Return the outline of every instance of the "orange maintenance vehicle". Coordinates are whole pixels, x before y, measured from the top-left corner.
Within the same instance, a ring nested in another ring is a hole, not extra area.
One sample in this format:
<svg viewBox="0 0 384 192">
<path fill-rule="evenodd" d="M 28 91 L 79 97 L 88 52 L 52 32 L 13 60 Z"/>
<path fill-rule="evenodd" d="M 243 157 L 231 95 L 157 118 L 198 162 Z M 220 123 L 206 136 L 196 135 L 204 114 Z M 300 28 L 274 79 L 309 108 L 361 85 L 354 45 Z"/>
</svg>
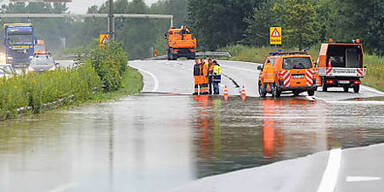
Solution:
<svg viewBox="0 0 384 192">
<path fill-rule="evenodd" d="M 197 42 L 195 37 L 194 39 L 191 32 L 187 27 L 181 26 L 181 28 L 177 28 L 170 27 L 167 34 L 166 33 L 166 38 L 168 41 L 168 60 L 177 60 L 177 58 L 182 57 L 186 57 L 189 59 L 195 59 L 196 55 L 196 52 Z"/>
<path fill-rule="evenodd" d="M 34 55 L 44 56 L 48 54 L 46 46 L 44 40 L 37 40 L 37 44 L 36 42 L 34 50 Z"/>
<path fill-rule="evenodd" d="M 284 53 L 279 50 L 279 52 L 271 52 L 269 56 L 263 66 L 258 66 L 258 70 L 261 70 L 258 83 L 259 89 L 259 93 L 261 97 L 265 97 L 267 93 L 271 93 L 274 97 L 280 97 L 281 93 L 286 92 L 292 92 L 296 96 L 303 92 L 307 92 L 309 96 L 313 96 L 317 88 L 316 81 L 316 69 L 312 60 L 311 56 L 306 53 L 308 52 L 288 52 Z M 274 90 L 272 93 L 271 89 L 264 90 L 263 88 L 264 86 L 263 69 L 267 62 L 271 63 L 275 70 L 274 81 Z"/>
<path fill-rule="evenodd" d="M 329 87 L 343 87 L 344 91 L 348 93 L 349 88 L 353 88 L 354 92 L 358 93 L 360 89 L 360 79 L 364 77 L 365 73 L 364 58 L 363 48 L 361 43 L 359 39 L 352 42 L 344 43 L 335 43 L 331 38 L 328 43 L 322 44 L 317 64 L 319 77 L 321 78 L 321 82 L 317 82 L 322 86 L 322 90 L 326 92 Z"/>
</svg>

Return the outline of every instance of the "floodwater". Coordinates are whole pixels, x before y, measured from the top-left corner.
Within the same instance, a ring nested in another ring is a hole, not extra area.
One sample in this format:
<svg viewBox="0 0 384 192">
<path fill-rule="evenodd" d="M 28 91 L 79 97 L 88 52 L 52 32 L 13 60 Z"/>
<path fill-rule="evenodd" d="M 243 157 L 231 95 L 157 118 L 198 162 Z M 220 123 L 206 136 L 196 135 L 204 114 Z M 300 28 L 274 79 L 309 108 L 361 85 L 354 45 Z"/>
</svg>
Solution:
<svg viewBox="0 0 384 192">
<path fill-rule="evenodd" d="M 90 105 L 63 111 L 48 112 L 38 116 L 26 117 L 22 119 L 0 122 L 0 191 L 32 191 L 132 191 L 139 192 L 166 191 L 184 184 L 194 179 L 241 169 L 269 164 L 274 162 L 303 156 L 336 147 L 354 147 L 380 143 L 384 142 L 384 105 L 380 102 L 346 101 L 328 103 L 319 101 L 308 101 L 304 98 L 283 98 L 279 100 L 250 98 L 243 102 L 237 97 L 231 97 L 228 102 L 219 97 L 145 94 L 126 98 L 117 102 Z"/>
</svg>

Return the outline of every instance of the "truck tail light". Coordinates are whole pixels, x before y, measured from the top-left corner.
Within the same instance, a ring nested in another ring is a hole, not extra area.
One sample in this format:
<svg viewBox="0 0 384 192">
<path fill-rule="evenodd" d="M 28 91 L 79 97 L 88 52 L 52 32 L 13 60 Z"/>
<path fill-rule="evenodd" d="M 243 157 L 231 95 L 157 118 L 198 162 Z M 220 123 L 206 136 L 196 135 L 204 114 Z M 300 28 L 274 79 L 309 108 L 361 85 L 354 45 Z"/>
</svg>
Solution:
<svg viewBox="0 0 384 192">
<path fill-rule="evenodd" d="M 334 84 L 334 80 L 327 80 L 326 83 L 329 84 Z"/>
<path fill-rule="evenodd" d="M 362 83 L 361 82 L 357 80 L 353 82 L 355 83 L 354 84 L 358 85 L 358 84 Z"/>
</svg>

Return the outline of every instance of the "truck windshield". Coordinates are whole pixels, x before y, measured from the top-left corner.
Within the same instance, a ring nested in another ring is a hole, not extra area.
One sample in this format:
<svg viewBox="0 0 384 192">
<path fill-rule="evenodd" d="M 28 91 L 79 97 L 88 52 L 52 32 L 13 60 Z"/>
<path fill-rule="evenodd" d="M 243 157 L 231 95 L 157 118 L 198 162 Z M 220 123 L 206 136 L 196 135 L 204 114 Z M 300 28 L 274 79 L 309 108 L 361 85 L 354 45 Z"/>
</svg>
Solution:
<svg viewBox="0 0 384 192">
<path fill-rule="evenodd" d="M 312 64 L 310 58 L 308 57 L 296 57 L 294 58 L 284 58 L 283 63 L 283 69 L 307 69 L 312 68 Z"/>
<path fill-rule="evenodd" d="M 37 44 L 36 46 L 35 44 L 35 51 L 45 51 L 46 49 L 45 45 L 41 44 Z"/>
<path fill-rule="evenodd" d="M 10 35 L 9 37 L 8 35 L 8 40 L 10 45 L 23 44 L 32 44 L 32 35 Z"/>
</svg>

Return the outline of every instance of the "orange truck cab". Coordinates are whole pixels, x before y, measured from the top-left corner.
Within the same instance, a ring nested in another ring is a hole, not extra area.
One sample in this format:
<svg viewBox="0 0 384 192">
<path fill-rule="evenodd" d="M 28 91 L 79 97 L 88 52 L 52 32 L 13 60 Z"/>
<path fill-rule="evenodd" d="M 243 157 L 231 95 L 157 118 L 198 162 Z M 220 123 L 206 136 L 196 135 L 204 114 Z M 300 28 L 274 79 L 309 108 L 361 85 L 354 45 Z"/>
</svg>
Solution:
<svg viewBox="0 0 384 192">
<path fill-rule="evenodd" d="M 35 44 L 34 51 L 34 55 L 47 55 L 47 51 L 46 46 L 44 40 L 37 40 L 37 43 Z"/>
<path fill-rule="evenodd" d="M 197 48 L 196 38 L 193 38 L 193 36 L 191 32 L 187 27 L 181 26 L 181 28 L 172 28 L 171 26 L 166 35 L 166 37 L 168 41 L 168 60 L 177 60 L 177 58 L 182 57 L 186 57 L 189 59 L 195 59 L 196 55 L 196 46 Z"/>
<path fill-rule="evenodd" d="M 307 92 L 309 96 L 313 96 L 317 88 L 316 81 L 316 69 L 313 62 L 312 57 L 305 52 L 289 52 L 285 53 L 279 52 L 272 52 L 263 65 L 258 67 L 258 70 L 261 70 L 258 83 L 260 96 L 265 97 L 267 93 L 271 93 L 273 96 L 278 97 L 284 92 L 291 92 L 296 96 L 303 92 Z M 264 66 L 269 60 L 275 69 L 275 83 L 274 81 L 275 89 L 273 94 L 269 89 L 265 93 L 263 90 L 264 85 L 263 78 L 263 70 Z"/>
<path fill-rule="evenodd" d="M 361 44 L 359 39 L 353 42 L 349 43 L 334 43 L 331 38 L 330 41 L 331 42 L 322 44 L 317 64 L 319 77 L 321 78 L 321 84 L 323 91 L 327 91 L 328 87 L 343 87 L 344 91 L 348 93 L 349 88 L 353 88 L 354 92 L 359 93 L 361 80 L 365 75 L 364 56 L 362 44 Z"/>
</svg>

